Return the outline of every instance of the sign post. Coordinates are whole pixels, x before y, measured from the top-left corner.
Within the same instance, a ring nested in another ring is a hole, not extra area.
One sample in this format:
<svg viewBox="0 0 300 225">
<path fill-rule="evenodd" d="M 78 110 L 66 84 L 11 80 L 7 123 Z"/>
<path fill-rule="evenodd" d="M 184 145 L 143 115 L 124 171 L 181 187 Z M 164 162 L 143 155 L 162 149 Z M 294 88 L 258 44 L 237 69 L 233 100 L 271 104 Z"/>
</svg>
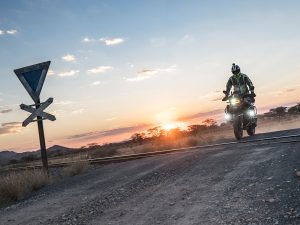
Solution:
<svg viewBox="0 0 300 225">
<path fill-rule="evenodd" d="M 47 153 L 46 149 L 45 138 L 43 124 L 42 118 L 41 116 L 37 116 L 37 120 L 39 136 L 40 143 L 41 155 L 43 166 L 44 170 L 48 171 L 48 164 Z M 40 107 L 40 103 L 39 99 L 36 106 L 36 110 L 38 110 Z"/>
<path fill-rule="evenodd" d="M 29 66 L 14 70 L 15 73 L 29 94 L 33 100 L 35 104 L 31 105 L 20 104 L 21 109 L 31 113 L 31 115 L 23 122 L 22 126 L 25 127 L 30 123 L 36 121 L 38 125 L 39 138 L 40 142 L 41 156 L 43 165 L 43 169 L 48 173 L 48 164 L 46 148 L 44 131 L 43 126 L 43 120 L 48 119 L 52 121 L 56 120 L 55 116 L 50 114 L 43 111 L 45 109 L 53 102 L 53 98 L 49 98 L 47 101 L 40 103 L 40 95 L 51 61 L 45 62 Z"/>
</svg>

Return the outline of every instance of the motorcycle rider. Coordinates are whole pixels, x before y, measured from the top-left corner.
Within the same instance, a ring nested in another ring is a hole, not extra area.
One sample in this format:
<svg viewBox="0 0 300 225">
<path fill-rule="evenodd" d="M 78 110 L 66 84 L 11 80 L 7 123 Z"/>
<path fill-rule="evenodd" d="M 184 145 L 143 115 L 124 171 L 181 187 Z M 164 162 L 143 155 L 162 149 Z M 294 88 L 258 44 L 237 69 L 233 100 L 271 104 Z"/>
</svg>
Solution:
<svg viewBox="0 0 300 225">
<path fill-rule="evenodd" d="M 248 76 L 247 75 L 240 72 L 240 67 L 234 63 L 233 62 L 231 70 L 233 75 L 230 77 L 227 83 L 226 87 L 226 91 L 224 91 L 222 92 L 226 95 L 225 96 L 222 100 L 222 101 L 226 101 L 228 98 L 229 93 L 232 87 L 233 87 L 235 93 L 236 91 L 238 92 L 242 94 L 242 95 L 249 94 L 249 90 L 251 93 L 251 97 L 249 97 L 246 99 L 244 100 L 254 103 L 255 101 L 254 97 L 256 97 L 256 95 L 254 92 L 254 87 L 252 82 Z"/>
</svg>

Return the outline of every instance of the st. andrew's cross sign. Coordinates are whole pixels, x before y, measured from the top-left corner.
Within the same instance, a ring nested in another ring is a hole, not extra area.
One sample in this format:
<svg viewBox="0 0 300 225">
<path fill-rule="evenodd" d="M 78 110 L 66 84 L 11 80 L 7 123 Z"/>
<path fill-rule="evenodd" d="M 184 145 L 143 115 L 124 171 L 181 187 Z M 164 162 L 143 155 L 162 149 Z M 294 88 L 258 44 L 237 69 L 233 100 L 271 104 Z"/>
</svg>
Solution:
<svg viewBox="0 0 300 225">
<path fill-rule="evenodd" d="M 30 113 L 32 114 L 22 123 L 23 128 L 24 127 L 26 127 L 29 123 L 37 121 L 37 118 L 35 121 L 35 118 L 39 116 L 42 117 L 43 120 L 46 119 L 53 121 L 57 120 L 56 119 L 55 116 L 45 112 L 42 111 L 49 106 L 53 101 L 53 98 L 49 98 L 48 100 L 43 103 L 40 103 L 40 107 L 36 108 L 34 108 L 32 107 L 37 105 L 36 104 L 32 105 L 28 105 L 22 104 L 20 106 L 21 109 Z"/>
<path fill-rule="evenodd" d="M 53 98 L 49 98 L 47 101 L 40 103 L 40 95 L 51 61 L 45 62 L 29 66 L 14 70 L 15 73 L 29 94 L 33 100 L 35 104 L 29 105 L 21 104 L 20 107 L 21 109 L 31 113 L 31 114 L 22 124 L 25 128 L 29 123 L 37 121 L 40 141 L 41 153 L 44 170 L 48 170 L 48 164 L 46 148 L 45 141 L 43 125 L 43 120 L 48 119 L 52 121 L 56 120 L 55 116 L 42 111 L 45 109 L 53 102 Z"/>
</svg>

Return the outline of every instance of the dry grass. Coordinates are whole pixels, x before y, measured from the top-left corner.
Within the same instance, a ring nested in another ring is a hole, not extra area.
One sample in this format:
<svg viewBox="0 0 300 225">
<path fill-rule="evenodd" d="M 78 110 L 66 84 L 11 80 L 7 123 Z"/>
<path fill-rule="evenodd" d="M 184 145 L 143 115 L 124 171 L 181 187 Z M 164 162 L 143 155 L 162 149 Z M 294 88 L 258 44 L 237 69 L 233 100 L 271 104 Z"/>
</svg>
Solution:
<svg viewBox="0 0 300 225">
<path fill-rule="evenodd" d="M 79 174 L 83 172 L 88 169 L 89 165 L 90 165 L 89 162 L 85 161 L 79 161 L 74 163 L 73 163 L 70 165 L 64 168 L 63 167 L 62 174 L 64 176 L 74 176 Z"/>
<path fill-rule="evenodd" d="M 51 158 L 49 158 L 49 164 L 59 163 L 66 162 L 77 161 L 81 160 L 85 160 L 89 158 L 89 157 L 88 153 L 83 153 L 79 152 L 81 153 L 75 153 L 68 155 L 59 156 Z"/>
<path fill-rule="evenodd" d="M 161 141 L 162 140 L 155 141 L 151 143 L 147 143 L 131 147 L 124 148 L 118 149 L 117 155 L 123 155 L 134 154 L 151 152 L 158 151 L 173 149 L 191 147 L 195 146 L 208 144 L 227 139 L 232 137 L 234 135 L 232 134 L 225 134 L 228 132 L 220 131 L 222 132 L 206 133 L 208 134 L 186 137 L 180 137 L 176 139 L 169 139 Z"/>
<path fill-rule="evenodd" d="M 21 199 L 32 192 L 37 190 L 43 187 L 48 184 L 50 181 L 48 174 L 41 170 L 27 170 L 29 171 L 24 171 L 14 172 L 7 175 L 1 176 L 0 191 L 0 206 L 4 206 L 10 203 L 11 202 Z"/>
<path fill-rule="evenodd" d="M 228 124 L 225 128 L 213 130 L 199 134 L 194 136 L 173 138 L 172 137 L 159 140 L 130 147 L 118 149 L 116 155 L 123 155 L 143 153 L 157 151 L 172 149 L 190 147 L 200 145 L 213 144 L 211 143 L 224 142 L 230 140 L 235 140 L 232 125 Z M 276 131 L 280 130 L 298 128 L 300 127 L 300 117 L 296 117 L 282 118 L 280 121 L 273 118 L 271 119 L 259 119 L 258 122 L 257 133 Z M 247 136 L 246 132 L 244 130 L 244 135 Z"/>
<path fill-rule="evenodd" d="M 296 129 L 300 127 L 300 116 L 296 115 L 298 116 L 292 116 L 284 118 L 278 119 L 270 118 L 262 119 L 258 119 L 258 122 L 257 133 L 261 133 L 277 131 L 281 130 L 292 129 Z"/>
</svg>

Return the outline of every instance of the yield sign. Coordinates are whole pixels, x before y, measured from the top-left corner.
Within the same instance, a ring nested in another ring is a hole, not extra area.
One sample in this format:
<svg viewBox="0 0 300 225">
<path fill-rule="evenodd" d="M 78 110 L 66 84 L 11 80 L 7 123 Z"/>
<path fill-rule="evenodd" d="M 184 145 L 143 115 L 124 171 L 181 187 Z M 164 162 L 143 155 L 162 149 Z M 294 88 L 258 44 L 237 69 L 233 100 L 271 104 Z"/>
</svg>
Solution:
<svg viewBox="0 0 300 225">
<path fill-rule="evenodd" d="M 39 97 L 49 68 L 51 61 L 46 61 L 48 62 L 45 62 L 29 66 L 14 70 L 15 73 L 35 103 L 39 103 Z"/>
</svg>

